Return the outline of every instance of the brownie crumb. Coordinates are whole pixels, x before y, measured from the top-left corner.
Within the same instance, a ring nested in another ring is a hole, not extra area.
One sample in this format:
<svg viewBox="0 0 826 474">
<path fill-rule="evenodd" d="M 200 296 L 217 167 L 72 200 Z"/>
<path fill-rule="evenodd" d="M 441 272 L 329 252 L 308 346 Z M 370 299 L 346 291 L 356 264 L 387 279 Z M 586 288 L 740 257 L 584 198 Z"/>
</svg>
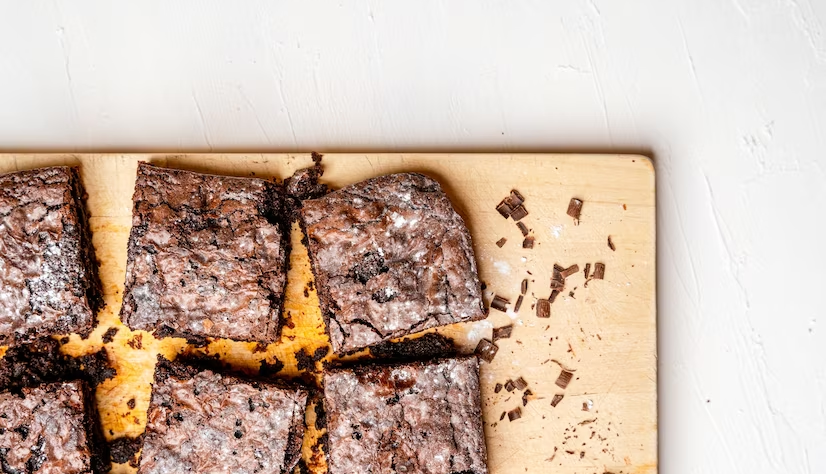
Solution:
<svg viewBox="0 0 826 474">
<path fill-rule="evenodd" d="M 583 205 L 583 201 L 579 199 L 575 198 L 571 198 L 567 211 L 567 214 L 573 218 L 576 225 L 578 225 L 581 214 L 582 207 Z"/>
<path fill-rule="evenodd" d="M 555 407 L 561 402 L 564 397 L 564 395 L 562 394 L 555 394 L 551 402 L 551 406 L 554 407 Z"/>
<path fill-rule="evenodd" d="M 611 236 L 609 235 L 607 239 L 608 245 L 609 248 L 613 251 L 617 250 Z"/>
<path fill-rule="evenodd" d="M 501 237 L 496 243 L 496 245 L 500 248 L 502 248 L 505 244 L 507 240 L 505 237 Z"/>
<path fill-rule="evenodd" d="M 478 344 L 475 350 L 475 354 L 480 358 L 485 361 L 489 363 L 492 361 L 499 349 L 497 345 L 490 341 L 486 339 L 481 339 Z"/>
<path fill-rule="evenodd" d="M 566 370 L 562 370 L 555 383 L 558 386 L 564 390 L 569 384 L 573 377 L 573 373 Z"/>
<path fill-rule="evenodd" d="M 102 339 L 103 343 L 111 343 L 118 332 L 120 330 L 116 327 L 111 327 L 107 329 L 107 331 L 103 334 Z"/>
<path fill-rule="evenodd" d="M 550 308 L 550 301 L 545 299 L 539 299 L 536 304 L 536 316 L 539 318 L 549 318 L 551 309 Z"/>
<path fill-rule="evenodd" d="M 523 222 L 517 222 L 517 226 L 521 232 L 523 236 L 527 236 L 529 234 L 529 230 Z"/>
<path fill-rule="evenodd" d="M 520 376 L 516 381 L 514 381 L 515 388 L 519 390 L 524 390 L 528 385 L 524 378 Z"/>
<path fill-rule="evenodd" d="M 502 312 L 507 312 L 507 305 L 509 304 L 509 300 L 498 295 L 495 295 L 491 303 L 491 308 L 495 309 Z"/>
<path fill-rule="evenodd" d="M 518 407 L 508 412 L 508 418 L 511 422 L 521 418 L 521 409 L 522 408 Z"/>
<path fill-rule="evenodd" d="M 534 248 L 535 238 L 531 236 L 528 236 L 530 237 L 526 237 L 523 241 L 522 246 L 525 249 L 530 249 Z"/>
<path fill-rule="evenodd" d="M 497 328 L 494 328 L 492 333 L 493 343 L 500 339 L 505 339 L 510 338 L 513 330 L 513 324 Z"/>
<path fill-rule="evenodd" d="M 519 295 L 516 302 L 514 306 L 514 312 L 519 312 L 520 309 L 523 302 L 524 295 Z"/>
</svg>

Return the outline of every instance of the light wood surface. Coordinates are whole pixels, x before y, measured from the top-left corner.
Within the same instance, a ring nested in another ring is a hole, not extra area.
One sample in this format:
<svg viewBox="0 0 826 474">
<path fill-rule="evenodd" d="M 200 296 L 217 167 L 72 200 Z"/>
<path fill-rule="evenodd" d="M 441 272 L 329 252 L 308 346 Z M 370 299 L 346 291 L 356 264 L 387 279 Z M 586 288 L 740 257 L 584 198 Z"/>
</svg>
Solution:
<svg viewBox="0 0 826 474">
<path fill-rule="evenodd" d="M 527 295 L 519 313 L 491 311 L 488 320 L 438 329 L 470 352 L 481 337 L 489 338 L 493 327 L 514 323 L 512 338 L 498 341 L 499 352 L 493 362 L 482 366 L 482 395 L 491 474 L 529 473 L 657 473 L 656 305 L 655 296 L 655 192 L 653 166 L 645 157 L 621 155 L 326 154 L 323 159 L 324 181 L 337 188 L 374 176 L 401 171 L 421 171 L 439 180 L 471 230 L 488 303 L 495 293 L 516 302 L 523 278 L 530 280 Z M 126 329 L 117 318 L 122 296 L 136 163 L 142 159 L 158 165 L 219 174 L 285 179 L 296 169 L 311 165 L 309 154 L 162 155 L 158 154 L 94 155 L 19 155 L 0 155 L 0 173 L 58 164 L 79 165 L 88 198 L 93 239 L 100 264 L 107 306 L 98 316 L 99 326 L 87 341 L 73 335 L 64 350 L 72 354 L 92 353 L 102 347 L 102 334 L 111 326 L 119 329 L 112 343 L 105 344 L 118 369 L 118 376 L 99 387 L 97 396 L 107 436 L 137 435 L 143 431 L 156 353 L 172 357 L 186 346 L 181 340 L 158 341 L 146 333 Z M 312 276 L 299 230 L 294 225 L 285 313 L 295 327 L 285 328 L 282 341 L 262 350 L 253 344 L 218 341 L 206 348 L 238 367 L 254 370 L 263 358 L 284 362 L 284 376 L 314 377 L 297 371 L 295 353 L 303 348 L 310 353 L 327 345 L 315 291 L 304 292 Z M 592 280 L 586 288 L 582 271 L 568 278 L 565 292 L 553 303 L 550 319 L 537 319 L 533 308 L 536 298 L 547 298 L 553 264 L 586 266 L 598 262 L 606 264 L 605 280 Z M 504 220 L 494 207 L 513 187 L 524 194 L 529 215 L 523 220 L 537 240 L 534 249 L 522 249 L 522 235 L 512 220 Z M 523 408 L 521 391 L 493 393 L 495 385 L 522 376 L 533 394 Z M 323 472 L 323 457 L 313 454 L 311 446 L 320 433 L 311 430 L 305 442 L 305 457 L 317 472 Z M 571 196 L 585 201 L 579 226 L 565 213 Z M 565 391 L 554 384 L 561 365 L 575 370 L 573 379 Z M 510 423 L 501 413 L 521 406 L 523 417 Z M 555 408 L 550 405 L 555 393 L 565 397 Z M 115 466 L 114 472 L 132 472 L 127 466 Z M 615 252 L 606 245 L 609 234 L 616 246 Z M 508 240 L 501 249 L 494 243 L 504 236 Z M 135 409 L 126 405 L 134 397 Z"/>
</svg>

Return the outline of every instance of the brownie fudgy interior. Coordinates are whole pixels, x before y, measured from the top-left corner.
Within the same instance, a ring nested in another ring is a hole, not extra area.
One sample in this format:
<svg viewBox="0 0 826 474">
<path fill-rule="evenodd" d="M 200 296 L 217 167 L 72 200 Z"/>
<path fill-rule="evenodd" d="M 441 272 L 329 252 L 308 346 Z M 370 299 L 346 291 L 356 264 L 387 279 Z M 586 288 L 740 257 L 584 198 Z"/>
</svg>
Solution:
<svg viewBox="0 0 826 474">
<path fill-rule="evenodd" d="M 140 162 L 134 196 L 133 225 L 129 240 L 127 272 L 121 318 L 130 328 L 150 331 L 159 337 L 172 336 L 183 337 L 194 343 L 203 343 L 207 337 L 271 343 L 278 338 L 285 285 L 288 243 L 282 217 L 282 202 L 278 186 L 274 183 L 260 179 L 216 176 L 162 168 Z"/>
<path fill-rule="evenodd" d="M 330 474 L 404 472 L 423 474 L 486 474 L 486 448 L 482 423 L 479 384 L 479 361 L 474 357 L 461 357 L 395 365 L 368 365 L 329 370 L 324 376 L 324 393 L 329 442 L 328 464 Z"/>
<path fill-rule="evenodd" d="M 159 474 L 185 472 L 282 474 L 290 471 L 298 463 L 304 429 L 304 417 L 308 394 L 304 389 L 278 385 L 260 380 L 238 377 L 183 363 L 170 362 L 160 357 L 156 370 L 138 472 Z"/>
<path fill-rule="evenodd" d="M 84 194 L 77 169 L 69 167 L 52 167 L 0 175 L 0 345 L 11 345 L 30 342 L 45 335 L 77 333 L 86 338 L 95 325 L 95 313 L 102 305 L 101 289 L 83 201 Z"/>
<path fill-rule="evenodd" d="M 431 327 L 485 318 L 477 269 L 470 235 L 463 221 L 437 182 L 421 174 L 407 173 L 379 177 L 346 187 L 316 199 L 305 200 L 300 211 L 317 284 L 322 311 L 334 352 L 347 353 L 393 338 L 415 333 Z"/>
</svg>

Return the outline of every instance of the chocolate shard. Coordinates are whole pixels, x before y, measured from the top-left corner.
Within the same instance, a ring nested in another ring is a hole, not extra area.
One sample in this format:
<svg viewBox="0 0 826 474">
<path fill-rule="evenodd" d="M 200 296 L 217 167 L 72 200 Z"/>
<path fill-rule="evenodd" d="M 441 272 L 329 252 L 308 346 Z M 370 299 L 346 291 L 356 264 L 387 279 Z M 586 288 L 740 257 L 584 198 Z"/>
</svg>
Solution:
<svg viewBox="0 0 826 474">
<path fill-rule="evenodd" d="M 555 407 L 561 402 L 564 397 L 564 395 L 562 394 L 555 394 L 551 402 L 551 406 L 554 407 Z"/>
<path fill-rule="evenodd" d="M 523 377 L 520 376 L 519 378 L 514 381 L 514 386 L 515 384 L 516 389 L 521 390 L 525 390 L 523 389 L 527 388 L 528 384 Z"/>
<path fill-rule="evenodd" d="M 514 381 L 509 379 L 505 384 L 504 387 L 508 392 L 513 392 L 515 388 L 515 384 Z"/>
<path fill-rule="evenodd" d="M 507 312 L 507 305 L 509 304 L 509 300 L 498 295 L 495 295 L 490 305 L 492 308 L 502 312 Z"/>
<path fill-rule="evenodd" d="M 591 265 L 590 263 L 586 263 L 584 270 L 584 276 L 586 280 L 588 279 L 590 274 Z"/>
<path fill-rule="evenodd" d="M 512 189 L 509 197 L 511 202 L 513 206 L 518 206 L 524 203 L 525 199 L 521 193 L 515 189 Z"/>
<path fill-rule="evenodd" d="M 535 239 L 533 236 L 528 236 L 523 240 L 522 247 L 525 249 L 531 249 L 534 247 Z"/>
<path fill-rule="evenodd" d="M 593 276 L 591 277 L 594 279 L 604 279 L 605 267 L 606 266 L 602 263 L 595 263 Z"/>
<path fill-rule="evenodd" d="M 617 250 L 611 236 L 609 235 L 607 239 L 608 247 L 613 251 Z"/>
<path fill-rule="evenodd" d="M 528 280 L 524 278 L 521 284 L 521 294 L 524 295 L 525 295 L 528 288 Z"/>
<path fill-rule="evenodd" d="M 529 232 L 529 230 L 526 225 L 522 222 L 517 222 L 517 226 L 521 232 L 523 236 L 527 236 Z"/>
<path fill-rule="evenodd" d="M 524 297 L 523 295 L 519 295 L 516 302 L 514 306 L 514 312 L 519 312 L 520 309 L 523 302 Z"/>
<path fill-rule="evenodd" d="M 558 386 L 563 389 L 567 387 L 572 379 L 573 373 L 566 370 L 562 370 L 555 383 Z"/>
<path fill-rule="evenodd" d="M 505 244 L 507 240 L 505 237 L 501 237 L 496 243 L 496 245 L 500 248 L 502 248 Z"/>
<path fill-rule="evenodd" d="M 536 306 L 536 316 L 539 318 L 549 318 L 551 309 L 550 308 L 550 301 L 545 299 L 538 299 Z"/>
<path fill-rule="evenodd" d="M 574 219 L 575 224 L 578 224 L 580 219 L 583 202 L 582 200 L 575 198 L 571 198 L 567 211 L 566 213 Z"/>
<path fill-rule="evenodd" d="M 560 292 L 556 290 L 552 291 L 550 296 L 548 300 L 549 300 L 550 303 L 553 303 L 557 297 Z"/>
<path fill-rule="evenodd" d="M 522 399 L 523 406 L 526 406 L 529 400 L 529 397 L 533 396 L 532 390 L 528 389 L 523 392 Z"/>
<path fill-rule="evenodd" d="M 565 285 L 564 279 L 561 279 L 557 278 L 558 273 L 557 275 L 556 271 L 553 278 L 552 276 L 552 279 L 550 283 L 550 289 L 556 291 L 560 291 L 564 289 Z"/>
<path fill-rule="evenodd" d="M 512 210 L 510 216 L 514 221 L 518 221 L 525 217 L 529 214 L 526 208 L 522 205 L 520 205 Z"/>
<path fill-rule="evenodd" d="M 499 383 L 495 384 L 494 393 L 498 393 L 501 392 L 502 388 L 503 388 L 503 384 Z"/>
<path fill-rule="evenodd" d="M 569 267 L 565 269 L 560 272 L 562 277 L 563 278 L 567 278 L 567 277 L 576 273 L 580 270 L 577 264 L 574 264 Z"/>
<path fill-rule="evenodd" d="M 511 422 L 521 418 L 521 407 L 518 407 L 508 412 L 508 418 Z"/>
<path fill-rule="evenodd" d="M 504 200 L 503 200 L 496 206 L 496 210 L 506 219 L 510 217 L 513 211 L 512 207 Z"/>
<path fill-rule="evenodd" d="M 505 339 L 510 338 L 513 330 L 513 325 L 503 326 L 498 328 L 494 328 L 492 337 L 494 342 L 500 339 Z"/>
<path fill-rule="evenodd" d="M 507 413 L 504 411 L 503 411 L 500 416 L 499 421 L 502 421 L 505 417 Z"/>
<path fill-rule="evenodd" d="M 498 351 L 498 346 L 489 340 L 485 339 L 481 339 L 477 345 L 475 350 L 475 354 L 481 359 L 489 363 L 492 361 Z"/>
</svg>

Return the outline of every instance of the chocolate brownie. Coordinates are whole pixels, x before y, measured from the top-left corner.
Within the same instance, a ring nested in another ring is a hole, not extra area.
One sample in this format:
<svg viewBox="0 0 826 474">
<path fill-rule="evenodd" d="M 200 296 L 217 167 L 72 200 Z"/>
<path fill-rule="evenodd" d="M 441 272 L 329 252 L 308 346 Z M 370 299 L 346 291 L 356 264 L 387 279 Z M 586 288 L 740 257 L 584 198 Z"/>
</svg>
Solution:
<svg viewBox="0 0 826 474">
<path fill-rule="evenodd" d="M 320 198 L 304 201 L 300 211 L 318 289 L 322 312 L 334 351 L 340 354 L 355 351 L 386 340 L 418 332 L 431 327 L 485 318 L 478 274 L 470 235 L 464 223 L 437 182 L 420 174 L 406 173 L 378 177 L 338 190 Z"/>
<path fill-rule="evenodd" d="M 95 258 L 83 200 L 84 193 L 77 169 L 70 167 L 52 167 L 0 175 L 0 345 L 12 345 L 30 342 L 45 335 L 77 333 L 85 338 L 96 325 L 95 314 L 102 305 L 101 287 L 97 274 Z"/>
<path fill-rule="evenodd" d="M 133 224 L 129 239 L 127 271 L 121 318 L 130 328 L 151 331 L 158 337 L 170 336 L 183 337 L 194 343 L 203 343 L 209 337 L 270 343 L 278 338 L 285 285 L 288 248 L 287 234 L 281 218 L 282 202 L 278 185 L 261 179 L 216 176 L 156 167 L 140 162 L 134 196 Z"/>
<path fill-rule="evenodd" d="M 99 422 L 93 405 L 94 395 L 85 382 L 80 381 L 60 382 L 25 388 L 14 392 L 0 392 L 0 469 L 3 473 L 52 474 L 102 473 L 109 471 L 110 465 L 99 432 Z"/>
<path fill-rule="evenodd" d="M 481 413 L 478 360 L 473 356 L 396 365 L 370 365 L 329 370 L 324 376 L 324 391 L 329 443 L 329 474 L 381 472 L 432 474 L 487 474 L 485 441 Z"/>
<path fill-rule="evenodd" d="M 186 472 L 279 474 L 289 472 L 299 461 L 304 429 L 304 418 L 308 392 L 298 388 L 288 388 L 259 380 L 246 379 L 184 364 L 170 362 L 159 356 L 147 419 L 147 426 L 138 469 L 138 473 L 175 473 Z"/>
</svg>

